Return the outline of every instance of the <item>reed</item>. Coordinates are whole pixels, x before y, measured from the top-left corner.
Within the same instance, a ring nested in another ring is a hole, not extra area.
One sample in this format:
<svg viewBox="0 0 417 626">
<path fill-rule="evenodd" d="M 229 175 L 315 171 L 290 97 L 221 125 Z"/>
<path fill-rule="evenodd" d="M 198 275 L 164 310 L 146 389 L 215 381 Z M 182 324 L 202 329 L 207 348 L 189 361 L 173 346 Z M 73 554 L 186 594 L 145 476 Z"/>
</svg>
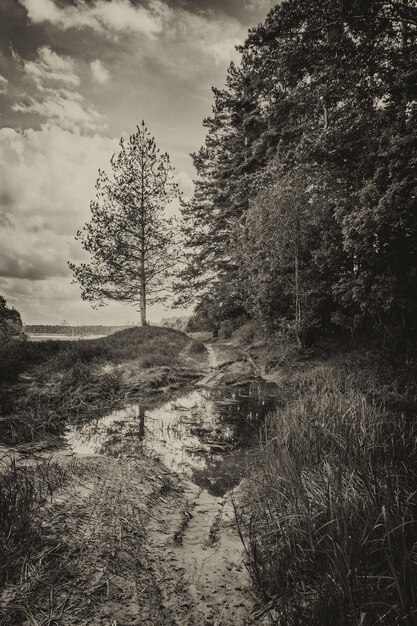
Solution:
<svg viewBox="0 0 417 626">
<path fill-rule="evenodd" d="M 5 457 L 0 462 L 0 589 L 6 584 L 16 582 L 24 579 L 26 566 L 30 561 L 33 555 L 42 548 L 45 541 L 36 518 L 37 514 L 45 499 L 66 481 L 70 470 L 48 459 L 37 464 L 25 466 L 18 465 L 12 457 Z"/>
<path fill-rule="evenodd" d="M 416 452 L 417 426 L 414 414 L 397 411 L 407 394 L 394 385 L 386 385 L 370 374 L 337 367 L 320 367 L 309 373 L 300 374 L 293 383 L 290 398 L 283 408 L 269 416 L 265 425 L 262 446 L 247 487 L 246 504 L 239 512 L 241 526 L 246 524 L 248 561 L 251 574 L 276 616 L 276 623 L 288 626 L 340 624 L 345 625 L 415 625 L 417 621 L 417 457 Z"/>
</svg>

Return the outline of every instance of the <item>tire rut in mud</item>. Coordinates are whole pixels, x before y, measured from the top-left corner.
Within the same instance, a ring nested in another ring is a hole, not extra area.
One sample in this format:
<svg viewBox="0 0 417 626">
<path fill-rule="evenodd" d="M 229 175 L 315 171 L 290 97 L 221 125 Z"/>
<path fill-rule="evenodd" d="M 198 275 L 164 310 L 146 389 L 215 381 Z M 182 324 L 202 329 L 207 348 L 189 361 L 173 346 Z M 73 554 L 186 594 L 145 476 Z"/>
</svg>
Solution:
<svg viewBox="0 0 417 626">
<path fill-rule="evenodd" d="M 196 625 L 207 626 L 218 624 L 225 626 L 250 624 L 250 613 L 253 606 L 249 578 L 243 563 L 243 549 L 235 527 L 233 508 L 230 497 L 216 498 L 187 481 L 183 481 L 181 493 L 175 490 L 159 501 L 153 510 L 154 516 L 149 521 L 147 532 L 149 552 L 154 558 L 154 571 L 165 574 L 158 580 L 163 604 L 171 616 L 171 623 L 180 626 Z"/>
<path fill-rule="evenodd" d="M 0 626 L 27 626 L 31 624 L 57 624 L 65 626 L 243 626 L 250 623 L 250 613 L 253 606 L 249 578 L 243 563 L 243 548 L 234 525 L 234 516 L 230 496 L 217 499 L 187 480 L 172 473 L 158 461 L 144 456 L 140 458 L 89 457 L 78 460 L 71 482 L 55 494 L 39 516 L 39 523 L 51 550 L 34 560 L 23 583 L 8 590 L 0 602 L 6 609 L 0 620 Z M 220 360 L 217 349 L 212 351 L 214 369 Z"/>
<path fill-rule="evenodd" d="M 180 608 L 171 614 L 165 607 L 164 595 L 169 588 L 161 576 L 161 568 L 155 568 L 154 562 L 160 560 L 147 541 L 146 527 L 161 494 L 175 489 L 168 471 L 159 463 L 146 458 L 139 460 L 96 457 L 79 461 L 70 485 L 56 493 L 53 499 L 42 510 L 39 520 L 45 540 L 50 547 L 49 551 L 38 554 L 31 563 L 24 583 L 7 588 L 0 599 L 0 624 L 10 626 L 57 623 L 61 626 L 83 626 L 124 625 L 163 626 L 180 623 L 172 617 L 177 613 L 183 619 L 186 602 L 185 590 L 181 597 Z M 181 577 L 175 574 L 171 587 L 173 596 L 178 596 L 182 584 Z"/>
</svg>

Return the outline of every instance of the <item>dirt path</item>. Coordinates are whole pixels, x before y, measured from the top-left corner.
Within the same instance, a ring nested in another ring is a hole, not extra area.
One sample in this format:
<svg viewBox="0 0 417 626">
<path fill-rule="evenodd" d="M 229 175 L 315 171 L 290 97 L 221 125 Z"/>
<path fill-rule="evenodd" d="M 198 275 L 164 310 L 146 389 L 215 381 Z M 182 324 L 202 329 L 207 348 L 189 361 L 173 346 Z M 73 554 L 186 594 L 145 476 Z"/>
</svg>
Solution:
<svg viewBox="0 0 417 626">
<path fill-rule="evenodd" d="M 231 494 L 217 498 L 200 489 L 189 480 L 172 473 L 157 460 L 145 456 L 140 458 L 95 456 L 80 459 L 71 464 L 71 479 L 67 485 L 56 492 L 41 512 L 39 522 L 42 526 L 46 547 L 29 565 L 22 583 L 5 591 L 0 599 L 3 610 L 0 625 L 45 626 L 129 626 L 133 625 L 150 626 L 237 626 L 251 623 L 250 616 L 253 606 L 249 577 L 245 568 L 243 549 L 235 526 Z M 224 346 L 210 346 L 210 365 L 213 373 L 237 353 Z"/>
</svg>

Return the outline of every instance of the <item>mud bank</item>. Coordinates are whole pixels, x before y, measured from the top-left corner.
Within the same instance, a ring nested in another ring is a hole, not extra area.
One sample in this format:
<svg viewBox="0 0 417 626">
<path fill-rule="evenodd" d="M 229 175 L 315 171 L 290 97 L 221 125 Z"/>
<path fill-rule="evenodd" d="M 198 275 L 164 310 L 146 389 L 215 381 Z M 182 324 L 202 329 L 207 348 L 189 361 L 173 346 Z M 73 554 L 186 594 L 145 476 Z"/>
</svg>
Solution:
<svg viewBox="0 0 417 626">
<path fill-rule="evenodd" d="M 55 455 L 59 462 L 67 467 L 70 477 L 64 486 L 51 493 L 38 513 L 44 541 L 39 553 L 32 555 L 19 581 L 3 590 L 0 600 L 2 626 L 58 623 L 64 625 L 133 625 L 166 626 L 250 624 L 258 608 L 245 565 L 245 553 L 236 526 L 233 500 L 239 500 L 239 490 L 233 489 L 242 478 L 246 456 L 256 442 L 255 433 L 268 407 L 268 398 L 263 393 L 249 393 L 257 374 L 239 353 L 226 346 L 214 345 L 210 347 L 210 367 L 205 376 L 206 385 L 161 407 L 137 412 L 131 408 L 127 415 L 86 427 L 71 428 L 67 435 L 67 446 Z M 218 391 L 222 383 L 228 383 L 223 394 Z M 248 436 L 239 438 L 246 427 Z"/>
</svg>

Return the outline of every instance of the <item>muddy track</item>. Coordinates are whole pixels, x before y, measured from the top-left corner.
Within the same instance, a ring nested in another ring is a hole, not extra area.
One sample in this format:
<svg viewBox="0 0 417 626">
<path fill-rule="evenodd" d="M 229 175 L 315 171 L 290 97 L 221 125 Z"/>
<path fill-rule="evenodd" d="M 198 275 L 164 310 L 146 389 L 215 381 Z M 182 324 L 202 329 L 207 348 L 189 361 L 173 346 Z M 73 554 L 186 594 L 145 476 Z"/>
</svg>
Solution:
<svg viewBox="0 0 417 626">
<path fill-rule="evenodd" d="M 1 625 L 44 626 L 132 626 L 232 626 L 249 624 L 253 602 L 248 575 L 244 565 L 244 551 L 236 529 L 230 492 L 223 499 L 212 496 L 184 478 L 172 473 L 156 459 L 124 457 L 118 458 L 98 456 L 81 459 L 71 466 L 72 479 L 65 487 L 57 491 L 41 512 L 39 521 L 49 549 L 32 560 L 23 584 L 5 590 L 0 600 L 2 608 Z M 216 355 L 212 353 L 212 367 L 216 366 Z"/>
</svg>

